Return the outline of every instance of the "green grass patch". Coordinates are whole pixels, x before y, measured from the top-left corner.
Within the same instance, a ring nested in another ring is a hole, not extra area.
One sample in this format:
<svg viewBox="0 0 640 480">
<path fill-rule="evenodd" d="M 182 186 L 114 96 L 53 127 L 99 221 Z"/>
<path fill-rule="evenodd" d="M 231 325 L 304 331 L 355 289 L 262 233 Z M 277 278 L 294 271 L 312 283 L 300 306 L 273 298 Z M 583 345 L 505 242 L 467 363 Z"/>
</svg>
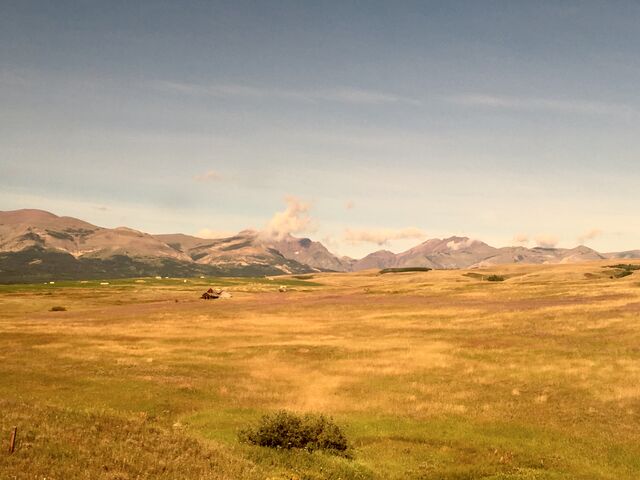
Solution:
<svg viewBox="0 0 640 480">
<path fill-rule="evenodd" d="M 632 275 L 636 271 L 640 270 L 640 264 L 617 264 L 615 265 L 610 265 L 604 268 L 612 269 L 612 273 L 609 278 L 615 278 L 617 279 L 626 277 Z"/>
<path fill-rule="evenodd" d="M 611 265 L 606 267 L 609 268 L 613 268 L 620 269 L 628 271 L 635 271 L 640 270 L 640 264 L 619 264 L 615 265 Z"/>
<path fill-rule="evenodd" d="M 395 267 L 393 268 L 387 268 L 380 270 L 380 274 L 396 273 L 419 272 L 427 272 L 433 269 L 426 267 Z"/>
<path fill-rule="evenodd" d="M 486 277 L 485 278 L 486 281 L 495 282 L 502 282 L 506 280 L 506 277 L 502 275 L 493 274 Z"/>
</svg>

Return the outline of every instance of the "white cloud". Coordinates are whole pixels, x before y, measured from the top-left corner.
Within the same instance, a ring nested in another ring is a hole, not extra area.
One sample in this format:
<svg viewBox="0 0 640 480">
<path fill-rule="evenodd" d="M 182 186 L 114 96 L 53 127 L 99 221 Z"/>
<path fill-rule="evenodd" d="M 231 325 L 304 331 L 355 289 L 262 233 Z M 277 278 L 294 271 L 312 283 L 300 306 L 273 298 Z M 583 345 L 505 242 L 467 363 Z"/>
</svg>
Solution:
<svg viewBox="0 0 640 480">
<path fill-rule="evenodd" d="M 391 240 L 414 239 L 421 239 L 426 237 L 426 235 L 421 229 L 410 227 L 409 228 L 399 229 L 378 229 L 356 230 L 346 229 L 344 235 L 344 240 L 353 245 L 364 243 L 373 243 L 381 246 L 388 244 Z"/>
<path fill-rule="evenodd" d="M 509 110 L 543 111 L 585 114 L 612 115 L 621 115 L 638 114 L 636 110 L 626 105 L 570 99 L 566 100 L 562 99 L 507 96 L 473 93 L 447 97 L 446 101 L 463 106 Z"/>
<path fill-rule="evenodd" d="M 549 248 L 553 248 L 557 245 L 559 241 L 557 237 L 549 235 L 538 235 L 535 239 L 536 245 L 540 247 Z"/>
<path fill-rule="evenodd" d="M 262 234 L 271 238 L 280 239 L 284 238 L 288 234 L 293 234 L 311 231 L 312 223 L 308 213 L 310 207 L 308 203 L 303 202 L 295 196 L 289 196 L 284 199 L 287 204 L 287 208 L 283 211 L 275 213 L 262 232 Z"/>
<path fill-rule="evenodd" d="M 601 229 L 594 228 L 584 233 L 584 234 L 578 237 L 578 242 L 582 244 L 586 242 L 587 241 L 595 239 L 603 233 Z"/>
<path fill-rule="evenodd" d="M 419 100 L 392 93 L 346 87 L 342 87 L 327 89 L 313 89 L 305 90 L 268 88 L 251 86 L 239 84 L 203 84 L 163 81 L 152 84 L 156 89 L 180 94 L 228 98 L 267 99 L 275 99 L 316 103 L 321 101 L 338 103 L 375 105 L 388 104 L 401 104 L 417 106 L 422 104 Z"/>
<path fill-rule="evenodd" d="M 457 241 L 453 240 L 447 243 L 447 248 L 448 248 L 453 251 L 457 251 L 471 246 L 477 242 L 476 240 L 470 238 L 459 241 Z"/>
<path fill-rule="evenodd" d="M 209 182 L 218 181 L 222 179 L 222 177 L 218 172 L 211 170 L 208 171 L 201 174 L 199 174 L 194 177 L 194 180 L 198 182 Z"/>
<path fill-rule="evenodd" d="M 517 245 L 520 245 L 525 246 L 529 244 L 530 240 L 529 236 L 525 234 L 516 234 L 513 239 L 513 243 Z"/>
<path fill-rule="evenodd" d="M 382 92 L 350 88 L 337 88 L 339 89 L 324 90 L 307 93 L 310 95 L 317 97 L 317 99 L 330 101 L 359 104 L 383 104 L 394 103 L 407 104 L 417 106 L 422 104 L 419 100 L 394 94 Z"/>
<path fill-rule="evenodd" d="M 326 248 L 335 253 L 336 250 L 339 249 L 340 245 L 338 241 L 331 235 L 325 235 L 320 241 Z"/>
</svg>

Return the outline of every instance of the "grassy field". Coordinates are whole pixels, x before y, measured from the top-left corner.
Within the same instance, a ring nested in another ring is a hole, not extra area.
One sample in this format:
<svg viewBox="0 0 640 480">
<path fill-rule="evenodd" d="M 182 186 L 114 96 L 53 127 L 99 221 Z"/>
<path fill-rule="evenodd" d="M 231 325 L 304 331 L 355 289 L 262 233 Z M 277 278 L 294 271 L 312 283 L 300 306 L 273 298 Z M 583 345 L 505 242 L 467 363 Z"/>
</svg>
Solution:
<svg viewBox="0 0 640 480">
<path fill-rule="evenodd" d="M 151 279 L 79 282 L 0 286 L 0 479 L 488 479 L 640 479 L 640 272 L 617 278 L 604 262 L 581 265 L 511 266 L 480 271 L 440 271 L 397 273 L 324 274 L 286 279 Z M 277 451 L 238 443 L 237 430 L 257 421 L 263 413 L 281 409 L 330 414 L 344 429 L 352 445 L 349 457 L 302 451 Z M 234 298 L 204 301 L 198 298 L 207 286 L 226 288 Z M 7 454 L 10 430 L 18 426 L 17 451 Z M 503 275 L 504 282 L 485 281 L 490 274 Z M 64 306 L 67 311 L 49 311 L 54 306 Z"/>
</svg>

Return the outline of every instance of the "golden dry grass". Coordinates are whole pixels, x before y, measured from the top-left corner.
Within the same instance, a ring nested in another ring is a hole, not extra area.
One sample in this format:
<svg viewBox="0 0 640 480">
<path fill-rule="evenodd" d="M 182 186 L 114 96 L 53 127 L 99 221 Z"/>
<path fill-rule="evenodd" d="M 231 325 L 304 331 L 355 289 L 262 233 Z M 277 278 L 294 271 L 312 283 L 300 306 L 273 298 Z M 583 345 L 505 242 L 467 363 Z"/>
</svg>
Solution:
<svg viewBox="0 0 640 480">
<path fill-rule="evenodd" d="M 388 274 L 317 274 L 310 280 L 211 280 L 211 285 L 224 284 L 235 295 L 230 300 L 200 301 L 204 280 L 118 281 L 108 284 L 71 282 L 53 285 L 0 287 L 0 434 L 5 444 L 14 423 L 20 430 L 19 450 L 11 456 L 0 452 L 0 478 L 374 478 L 609 479 L 640 478 L 640 273 L 612 280 L 604 262 L 579 265 L 509 266 L 481 271 L 507 276 L 505 282 L 487 282 L 462 270 Z M 351 460 L 320 453 L 276 452 L 237 443 L 235 431 L 268 411 L 282 408 L 329 413 L 345 427 L 353 446 Z M 66 312 L 49 312 L 52 305 L 66 306 Z M 289 285 L 286 293 L 277 292 L 283 281 Z"/>
</svg>

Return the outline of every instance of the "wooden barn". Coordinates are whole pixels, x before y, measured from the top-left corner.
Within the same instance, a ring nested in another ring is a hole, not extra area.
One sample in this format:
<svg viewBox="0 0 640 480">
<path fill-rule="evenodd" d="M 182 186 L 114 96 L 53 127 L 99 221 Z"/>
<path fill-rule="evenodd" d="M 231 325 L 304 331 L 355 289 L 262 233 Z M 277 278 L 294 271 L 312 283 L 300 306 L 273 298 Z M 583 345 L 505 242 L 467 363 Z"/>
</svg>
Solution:
<svg viewBox="0 0 640 480">
<path fill-rule="evenodd" d="M 219 297 L 219 295 L 214 292 L 213 289 L 209 288 L 207 291 L 202 294 L 201 299 L 209 300 L 210 299 L 218 299 Z"/>
</svg>

